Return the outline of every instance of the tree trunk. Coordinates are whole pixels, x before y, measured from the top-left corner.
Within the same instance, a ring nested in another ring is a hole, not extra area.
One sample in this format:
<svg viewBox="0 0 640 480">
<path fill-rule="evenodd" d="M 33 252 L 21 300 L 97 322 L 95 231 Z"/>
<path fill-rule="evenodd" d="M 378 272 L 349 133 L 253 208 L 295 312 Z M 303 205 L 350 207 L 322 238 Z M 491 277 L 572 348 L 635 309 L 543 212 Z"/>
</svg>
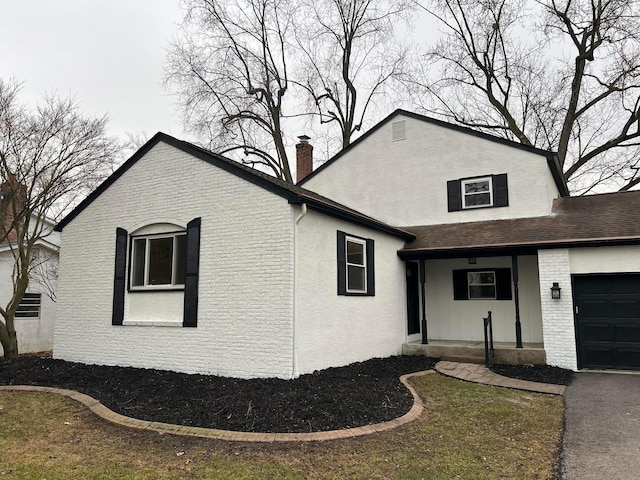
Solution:
<svg viewBox="0 0 640 480">
<path fill-rule="evenodd" d="M 18 357 L 18 345 L 17 336 L 15 330 L 13 327 L 13 321 L 10 321 L 11 328 L 7 328 L 7 326 L 0 321 L 0 343 L 3 349 L 4 359 L 12 359 Z"/>
</svg>

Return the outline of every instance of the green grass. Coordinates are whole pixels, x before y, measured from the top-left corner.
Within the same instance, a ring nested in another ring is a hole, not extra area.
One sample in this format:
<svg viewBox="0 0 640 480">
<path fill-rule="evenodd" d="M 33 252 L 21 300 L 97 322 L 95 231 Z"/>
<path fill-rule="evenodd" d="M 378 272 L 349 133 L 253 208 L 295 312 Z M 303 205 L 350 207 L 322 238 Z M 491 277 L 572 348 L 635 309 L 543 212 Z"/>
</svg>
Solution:
<svg viewBox="0 0 640 480">
<path fill-rule="evenodd" d="M 0 478 L 41 479 L 155 479 L 202 478 L 257 479 L 357 478 L 368 479 L 440 479 L 551 478 L 561 439 L 563 407 L 562 398 L 467 383 L 437 375 L 415 378 L 413 383 L 425 402 L 425 412 L 417 421 L 388 432 L 352 439 L 323 442 L 273 444 L 239 443 L 194 439 L 125 430 L 100 420 L 78 404 L 57 395 L 16 392 L 0 392 L 0 466 Z"/>
</svg>

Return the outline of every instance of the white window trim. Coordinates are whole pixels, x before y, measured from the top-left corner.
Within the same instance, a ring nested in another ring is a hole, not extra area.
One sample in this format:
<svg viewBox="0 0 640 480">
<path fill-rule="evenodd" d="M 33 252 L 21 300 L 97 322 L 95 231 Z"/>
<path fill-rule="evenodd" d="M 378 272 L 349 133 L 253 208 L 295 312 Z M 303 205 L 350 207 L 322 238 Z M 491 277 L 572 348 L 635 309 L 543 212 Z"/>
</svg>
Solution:
<svg viewBox="0 0 640 480">
<path fill-rule="evenodd" d="M 346 235 L 344 248 L 345 250 L 345 265 L 346 273 L 345 271 L 346 291 L 348 293 L 367 293 L 367 247 L 366 240 Z M 352 266 L 362 268 L 364 273 L 364 289 L 349 289 L 349 266 Z M 347 249 L 348 242 L 356 243 L 363 246 L 363 264 L 350 263 L 348 260 L 348 247 Z"/>
<path fill-rule="evenodd" d="M 494 205 L 493 187 L 493 181 L 492 177 L 488 176 L 489 177 L 478 177 L 474 178 L 466 179 L 460 181 L 461 187 L 462 209 L 469 209 L 491 207 Z M 470 183 L 482 182 L 483 181 L 487 181 L 489 186 L 489 192 L 465 193 L 465 186 Z M 487 194 L 485 193 L 489 193 L 490 200 L 488 204 L 478 205 L 467 205 L 466 202 L 467 196 L 482 194 Z"/>
<path fill-rule="evenodd" d="M 186 236 L 186 231 L 180 231 L 176 232 L 158 233 L 143 235 L 131 235 L 131 252 L 129 277 L 130 291 L 175 290 L 184 290 L 184 284 L 176 284 L 176 267 L 177 257 L 176 253 L 177 249 L 177 237 L 182 236 Z M 148 281 L 149 257 L 150 253 L 149 240 L 165 238 L 173 237 L 173 250 L 171 272 L 172 277 L 171 284 L 148 285 L 146 282 Z M 143 278 L 144 285 L 133 285 L 135 250 L 135 240 L 145 239 L 145 248 L 144 273 Z"/>
<path fill-rule="evenodd" d="M 497 300 L 497 281 L 496 274 L 495 270 L 487 270 L 485 271 L 479 271 L 467 272 L 467 294 L 469 300 Z M 494 297 L 475 297 L 471 295 L 471 286 L 475 287 L 480 286 L 494 286 Z M 489 274 L 489 273 L 493 274 L 494 281 L 491 283 L 476 283 L 472 284 L 470 280 L 470 275 L 473 274 Z"/>
</svg>

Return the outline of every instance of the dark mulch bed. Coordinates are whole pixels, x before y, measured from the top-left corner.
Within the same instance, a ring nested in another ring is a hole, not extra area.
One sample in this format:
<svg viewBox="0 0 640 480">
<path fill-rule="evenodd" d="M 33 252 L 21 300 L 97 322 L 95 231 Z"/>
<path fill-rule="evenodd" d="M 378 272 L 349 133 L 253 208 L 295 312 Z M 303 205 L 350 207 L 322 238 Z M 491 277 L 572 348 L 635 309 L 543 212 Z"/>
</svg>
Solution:
<svg viewBox="0 0 640 480">
<path fill-rule="evenodd" d="M 508 377 L 531 381 L 562 385 L 569 385 L 574 377 L 574 371 L 563 369 L 558 367 L 543 365 L 526 365 L 522 366 L 502 365 L 493 365 L 490 369 L 496 373 Z"/>
<path fill-rule="evenodd" d="M 437 360 L 419 356 L 402 356 L 372 360 L 304 375 L 294 380 L 266 379 L 245 380 L 214 376 L 192 375 L 156 370 L 79 364 L 40 356 L 31 356 L 0 363 L 0 384 L 52 386 L 80 391 L 97 399 L 115 412 L 139 419 L 184 425 L 253 432 L 309 432 L 356 427 L 394 419 L 409 411 L 413 403 L 412 395 L 398 380 L 402 374 L 431 369 Z"/>
</svg>

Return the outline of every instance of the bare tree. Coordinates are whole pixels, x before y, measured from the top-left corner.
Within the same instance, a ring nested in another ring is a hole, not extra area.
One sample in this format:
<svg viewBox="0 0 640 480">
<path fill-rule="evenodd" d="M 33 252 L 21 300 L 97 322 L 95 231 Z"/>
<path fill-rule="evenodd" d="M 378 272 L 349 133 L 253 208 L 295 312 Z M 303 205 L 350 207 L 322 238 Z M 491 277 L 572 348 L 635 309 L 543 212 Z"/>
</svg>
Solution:
<svg viewBox="0 0 640 480">
<path fill-rule="evenodd" d="M 52 94 L 34 110 L 19 102 L 19 83 L 0 80 L 0 243 L 9 248 L 13 259 L 12 277 L 13 291 L 6 304 L 0 305 L 0 341 L 6 358 L 12 358 L 18 355 L 18 345 L 14 322 L 15 314 L 32 279 L 41 282 L 46 290 L 55 280 L 56 272 L 45 266 L 48 254 L 40 247 L 51 233 L 54 222 L 109 174 L 121 148 L 119 142 L 105 135 L 106 118 L 96 119 L 82 116 L 73 99 L 62 99 Z"/>
<path fill-rule="evenodd" d="M 303 64 L 306 77 L 298 79 L 309 94 L 322 123 L 336 123 L 339 127 L 341 138 L 341 149 L 349 145 L 354 134 L 362 129 L 370 107 L 386 95 L 390 82 L 405 73 L 406 46 L 396 40 L 395 28 L 410 10 L 411 4 L 404 1 L 370 0 L 319 0 L 304 3 L 304 10 L 310 13 L 301 17 L 307 20 L 296 29 L 298 44 L 303 54 Z"/>
<path fill-rule="evenodd" d="M 283 102 L 290 86 L 288 67 L 289 55 L 287 37 L 293 35 L 291 24 L 293 13 L 288 0 L 235 0 L 223 3 L 215 0 L 185 0 L 186 15 L 183 25 L 183 35 L 174 41 L 169 51 L 166 81 L 169 86 L 176 89 L 185 114 L 185 125 L 208 145 L 221 153 L 240 152 L 244 155 L 243 161 L 254 166 L 261 165 L 288 182 L 292 181 L 283 132 Z"/>
<path fill-rule="evenodd" d="M 405 1 L 364 0 L 234 0 L 225 3 L 212 0 L 185 0 L 186 10 L 182 34 L 170 47 L 165 81 L 168 87 L 176 91 L 185 116 L 185 124 L 206 146 L 225 154 L 242 153 L 242 162 L 265 169 L 288 182 L 292 181 L 287 148 L 286 127 L 305 122 L 313 127 L 319 118 L 321 125 L 340 126 L 341 147 L 349 144 L 354 134 L 360 130 L 373 105 L 384 94 L 386 83 L 401 71 L 405 51 L 392 47 L 395 22 L 407 7 Z"/>
<path fill-rule="evenodd" d="M 428 68 L 438 77 L 420 82 L 438 102 L 428 110 L 462 124 L 496 133 L 523 143 L 557 151 L 571 190 L 582 193 L 613 188 L 628 189 L 640 183 L 638 147 L 640 110 L 640 2 L 632 0 L 434 0 L 421 6 L 438 19 L 449 33 L 427 54 Z"/>
</svg>

